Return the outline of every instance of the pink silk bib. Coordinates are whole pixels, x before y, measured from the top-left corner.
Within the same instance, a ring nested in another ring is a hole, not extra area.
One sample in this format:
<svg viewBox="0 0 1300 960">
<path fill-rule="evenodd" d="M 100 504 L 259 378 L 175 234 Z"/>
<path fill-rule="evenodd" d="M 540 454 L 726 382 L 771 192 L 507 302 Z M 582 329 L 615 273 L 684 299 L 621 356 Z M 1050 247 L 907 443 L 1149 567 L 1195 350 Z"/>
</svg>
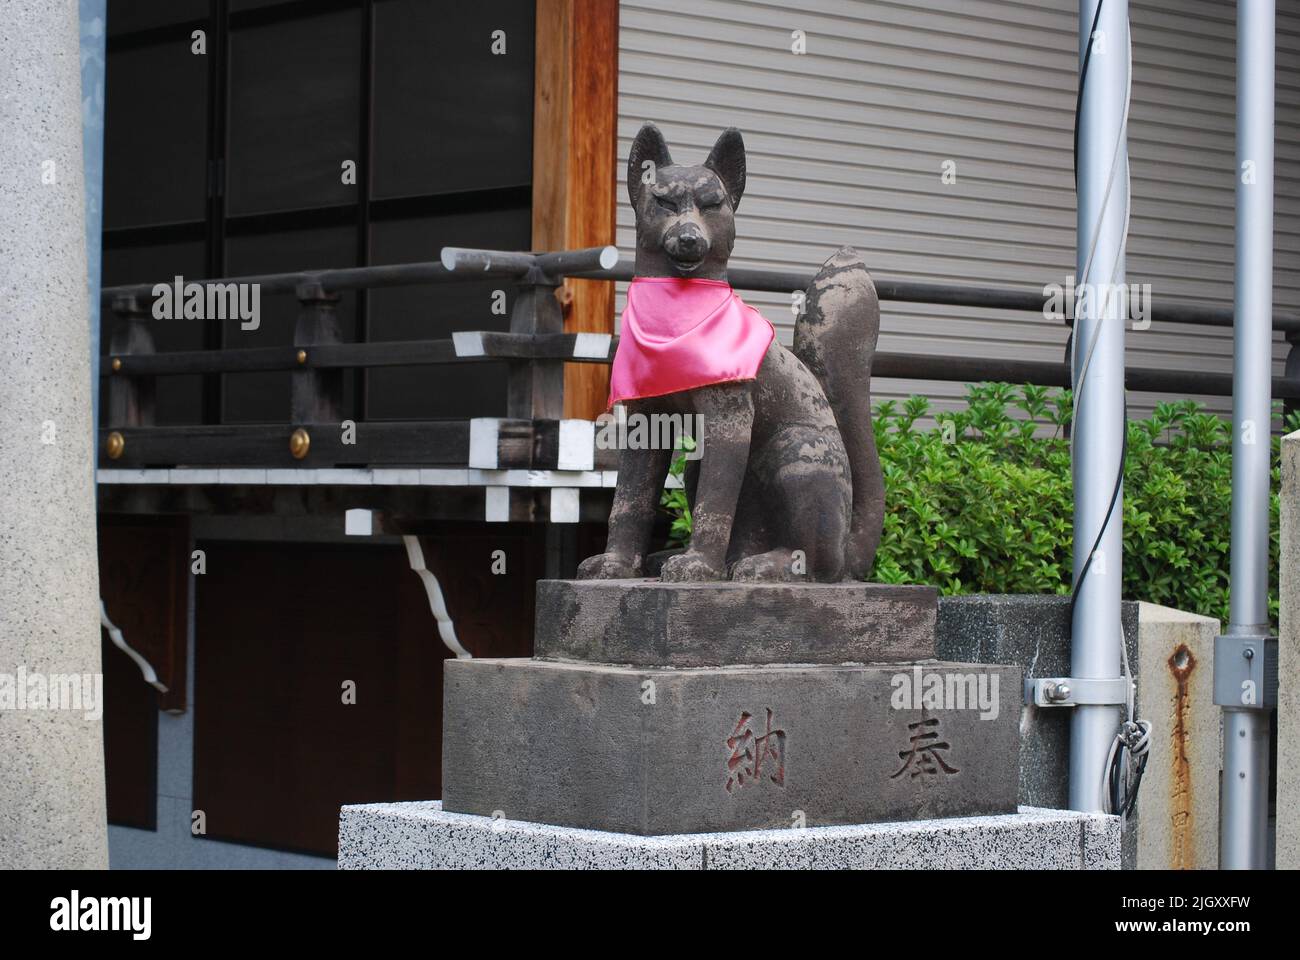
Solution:
<svg viewBox="0 0 1300 960">
<path fill-rule="evenodd" d="M 775 335 L 771 323 L 756 310 L 744 303 L 727 282 L 716 279 L 634 278 L 627 291 L 627 304 L 622 316 L 620 339 L 612 366 L 609 407 L 623 400 L 661 396 L 716 383 L 754 379 L 764 356 Z"/>
</svg>

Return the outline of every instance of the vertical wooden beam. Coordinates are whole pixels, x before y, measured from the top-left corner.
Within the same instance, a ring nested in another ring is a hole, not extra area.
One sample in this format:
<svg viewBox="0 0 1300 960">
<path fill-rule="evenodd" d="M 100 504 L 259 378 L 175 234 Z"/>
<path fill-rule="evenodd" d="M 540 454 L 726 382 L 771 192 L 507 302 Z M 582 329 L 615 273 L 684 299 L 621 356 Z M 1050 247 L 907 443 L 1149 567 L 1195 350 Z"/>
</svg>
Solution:
<svg viewBox="0 0 1300 960">
<path fill-rule="evenodd" d="M 110 368 L 113 372 L 107 383 L 108 408 L 107 423 L 111 428 L 146 426 L 154 425 L 156 413 L 156 382 L 154 377 L 130 377 L 117 375 L 120 357 L 155 353 L 154 340 L 148 323 L 146 306 L 136 297 L 116 297 L 112 305 L 114 324 L 110 339 Z"/>
<path fill-rule="evenodd" d="M 300 348 L 297 355 L 300 366 L 291 374 L 291 420 L 294 426 L 313 424 L 337 424 L 342 421 L 343 371 L 339 369 L 317 369 L 312 366 L 311 355 L 313 346 L 343 343 L 337 309 L 339 296 L 324 290 L 318 282 L 300 284 L 296 293 L 299 303 L 299 312 L 295 326 L 294 345 Z"/>
<path fill-rule="evenodd" d="M 532 245 L 535 250 L 573 249 L 614 243 L 615 236 L 617 79 L 618 71 L 618 3 L 614 0 L 536 0 L 536 44 L 532 228 Z M 614 294 L 611 282 L 569 280 L 556 294 L 564 308 L 564 331 L 612 333 Z M 601 364 L 566 364 L 564 417 L 592 419 L 604 410 L 608 394 L 608 366 Z"/>
<path fill-rule="evenodd" d="M 511 363 L 508 384 L 507 417 L 529 420 L 558 419 L 561 415 L 563 363 L 555 360 L 531 360 Z M 525 334 L 560 332 L 562 322 L 561 305 L 557 298 L 561 288 L 535 283 L 520 285 L 511 316 L 511 332 Z"/>
</svg>

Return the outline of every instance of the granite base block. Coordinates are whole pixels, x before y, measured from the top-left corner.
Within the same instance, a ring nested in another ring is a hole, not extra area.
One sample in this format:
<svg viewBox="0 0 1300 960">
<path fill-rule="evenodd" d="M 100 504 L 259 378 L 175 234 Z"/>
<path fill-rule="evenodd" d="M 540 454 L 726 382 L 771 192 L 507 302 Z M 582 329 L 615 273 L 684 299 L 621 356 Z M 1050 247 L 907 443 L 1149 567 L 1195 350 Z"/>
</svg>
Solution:
<svg viewBox="0 0 1300 960">
<path fill-rule="evenodd" d="M 1021 680 L 1019 667 L 936 662 L 915 665 L 730 667 L 673 670 L 518 659 L 446 661 L 443 739 L 443 802 L 453 812 L 648 836 L 1014 813 L 1016 808 Z M 938 682 L 963 700 L 919 702 Z"/>
<path fill-rule="evenodd" d="M 1119 869 L 1120 833 L 1118 817 L 1025 807 L 1013 814 L 936 820 L 670 836 L 641 836 L 571 828 L 444 812 L 439 801 L 345 806 L 341 810 L 338 866 L 344 869 Z"/>
</svg>

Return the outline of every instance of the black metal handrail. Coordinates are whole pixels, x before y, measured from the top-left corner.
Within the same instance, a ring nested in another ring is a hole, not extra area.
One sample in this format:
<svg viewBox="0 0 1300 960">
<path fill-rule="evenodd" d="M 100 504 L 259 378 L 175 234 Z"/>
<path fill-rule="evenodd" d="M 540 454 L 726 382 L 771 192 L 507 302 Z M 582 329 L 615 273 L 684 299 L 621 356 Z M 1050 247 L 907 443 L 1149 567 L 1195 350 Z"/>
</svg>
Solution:
<svg viewBox="0 0 1300 960">
<path fill-rule="evenodd" d="M 614 248 L 604 247 L 544 254 L 447 248 L 441 261 L 295 272 L 193 281 L 198 283 L 259 284 L 264 293 L 291 293 L 304 284 L 314 284 L 329 292 L 466 280 L 468 275 L 521 279 L 535 268 L 542 275 L 578 279 L 628 281 L 634 276 L 634 263 L 622 258 L 609 268 L 598 262 Z M 965 284 L 948 284 L 873 277 L 881 301 L 1039 312 L 1044 308 L 1044 293 L 1038 289 Z M 729 281 L 736 289 L 786 293 L 807 289 L 816 272 L 736 267 L 728 271 Z M 1234 320 L 1233 308 L 1174 301 L 1152 301 L 1150 319 L 1154 322 L 1232 327 Z M 151 297 L 155 283 L 104 287 L 100 299 L 110 306 L 116 297 Z M 1300 333 L 1300 314 L 1274 310 L 1272 329 L 1288 333 Z"/>
<path fill-rule="evenodd" d="M 292 346 L 156 353 L 153 348 L 149 302 L 156 284 L 107 287 L 101 295 L 117 317 L 103 374 L 108 384 L 108 425 L 101 438 L 111 462 L 135 465 L 205 463 L 226 465 L 463 464 L 469 463 L 470 421 L 367 422 L 363 441 L 344 445 L 329 428 L 342 422 L 342 369 L 504 361 L 509 367 L 506 417 L 497 433 L 501 446 L 492 462 L 499 467 L 555 467 L 556 430 L 563 411 L 563 365 L 567 362 L 611 363 L 618 340 L 563 332 L 562 309 L 553 294 L 565 279 L 628 280 L 634 268 L 611 247 L 537 254 L 445 247 L 438 262 L 294 272 L 191 282 L 206 284 L 258 284 L 263 293 L 293 293 L 301 303 Z M 335 314 L 339 293 L 350 290 L 483 279 L 504 278 L 518 287 L 508 331 L 464 331 L 449 339 L 362 343 L 342 343 Z M 153 378 L 170 375 L 276 371 L 293 371 L 292 404 L 287 425 L 155 426 Z M 1070 367 L 1063 362 L 884 352 L 877 354 L 873 374 L 886 378 L 967 382 L 991 380 L 1068 387 Z M 1046 298 L 1041 290 L 876 279 L 881 300 L 1043 312 Z M 1217 396 L 1232 395 L 1231 374 L 1128 367 L 1125 382 L 1131 390 Z M 788 293 L 808 288 L 813 272 L 736 268 L 728 272 L 732 285 L 745 290 Z M 1231 326 L 1231 309 L 1162 301 L 1151 305 L 1151 321 Z M 1300 401 L 1299 315 L 1277 312 L 1273 323 L 1293 344 L 1286 377 L 1273 378 L 1274 397 Z"/>
</svg>

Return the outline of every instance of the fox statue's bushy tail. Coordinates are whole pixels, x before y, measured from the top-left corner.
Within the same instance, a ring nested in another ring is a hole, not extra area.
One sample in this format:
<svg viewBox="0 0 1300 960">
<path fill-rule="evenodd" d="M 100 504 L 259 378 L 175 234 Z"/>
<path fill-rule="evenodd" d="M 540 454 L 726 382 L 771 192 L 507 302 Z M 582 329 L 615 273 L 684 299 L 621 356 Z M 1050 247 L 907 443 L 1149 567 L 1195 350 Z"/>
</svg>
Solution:
<svg viewBox="0 0 1300 960">
<path fill-rule="evenodd" d="M 874 436 L 870 387 L 872 362 L 878 341 L 880 321 L 878 296 L 870 275 L 857 251 L 845 246 L 827 260 L 808 289 L 804 308 L 795 322 L 793 352 L 819 380 L 832 409 L 847 452 L 852 475 L 852 521 L 845 548 L 844 578 L 864 579 L 870 575 L 881 536 L 884 509 L 882 473 Z"/>
</svg>

